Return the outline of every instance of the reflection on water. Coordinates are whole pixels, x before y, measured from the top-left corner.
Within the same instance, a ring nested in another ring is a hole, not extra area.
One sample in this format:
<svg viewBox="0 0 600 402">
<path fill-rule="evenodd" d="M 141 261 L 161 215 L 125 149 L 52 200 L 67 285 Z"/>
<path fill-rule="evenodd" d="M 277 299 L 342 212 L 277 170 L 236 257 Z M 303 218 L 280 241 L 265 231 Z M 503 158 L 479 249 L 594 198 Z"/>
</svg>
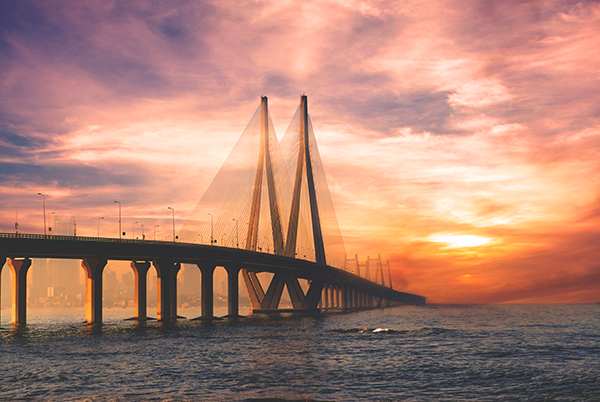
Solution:
<svg viewBox="0 0 600 402">
<path fill-rule="evenodd" d="M 105 325 L 91 326 L 81 324 L 83 311 L 69 310 L 51 314 L 32 310 L 29 315 L 31 325 L 20 328 L 5 327 L 0 333 L 0 399 L 87 400 L 264 400 L 275 398 L 286 400 L 498 400 L 600 400 L 600 305 L 492 306 L 440 306 L 406 307 L 357 313 L 322 316 L 257 316 L 209 321 L 180 320 L 170 323 L 124 321 L 131 312 L 105 310 Z M 191 309 L 179 311 L 181 316 L 196 317 L 201 312 Z"/>
</svg>

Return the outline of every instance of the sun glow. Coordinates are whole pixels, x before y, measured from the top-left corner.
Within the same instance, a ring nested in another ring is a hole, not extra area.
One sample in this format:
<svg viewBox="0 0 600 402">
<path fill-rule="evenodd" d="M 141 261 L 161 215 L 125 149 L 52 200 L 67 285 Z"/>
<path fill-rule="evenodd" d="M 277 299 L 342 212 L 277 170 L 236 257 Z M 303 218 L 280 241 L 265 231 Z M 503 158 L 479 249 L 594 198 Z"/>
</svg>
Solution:
<svg viewBox="0 0 600 402">
<path fill-rule="evenodd" d="M 447 247 L 452 248 L 475 247 L 481 246 L 490 243 L 493 239 L 472 235 L 457 235 L 441 234 L 437 234 L 429 237 L 430 241 L 449 244 Z"/>
</svg>

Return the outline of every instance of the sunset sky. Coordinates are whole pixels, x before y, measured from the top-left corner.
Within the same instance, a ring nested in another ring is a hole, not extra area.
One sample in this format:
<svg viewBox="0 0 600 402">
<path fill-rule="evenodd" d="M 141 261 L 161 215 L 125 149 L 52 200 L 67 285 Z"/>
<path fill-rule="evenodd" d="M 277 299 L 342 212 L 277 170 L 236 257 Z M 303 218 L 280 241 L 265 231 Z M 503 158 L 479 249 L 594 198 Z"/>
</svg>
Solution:
<svg viewBox="0 0 600 402">
<path fill-rule="evenodd" d="M 118 208 L 114 200 L 123 203 L 123 229 L 129 233 L 134 221 L 144 223 L 148 235 L 156 224 L 158 240 L 171 235 L 171 206 L 175 211 L 177 229 L 181 228 L 238 139 L 265 94 L 269 98 L 270 114 L 281 139 L 304 93 L 308 96 L 311 117 L 348 256 L 390 259 L 395 289 L 426 295 L 430 303 L 563 302 L 600 302 L 600 3 L 565 1 L 216 1 L 2 1 L 0 9 L 0 232 L 14 232 L 15 211 L 22 233 L 43 233 L 42 193 L 46 194 L 46 212 L 77 219 L 77 235 L 96 236 L 99 216 L 101 236 L 118 237 Z"/>
</svg>

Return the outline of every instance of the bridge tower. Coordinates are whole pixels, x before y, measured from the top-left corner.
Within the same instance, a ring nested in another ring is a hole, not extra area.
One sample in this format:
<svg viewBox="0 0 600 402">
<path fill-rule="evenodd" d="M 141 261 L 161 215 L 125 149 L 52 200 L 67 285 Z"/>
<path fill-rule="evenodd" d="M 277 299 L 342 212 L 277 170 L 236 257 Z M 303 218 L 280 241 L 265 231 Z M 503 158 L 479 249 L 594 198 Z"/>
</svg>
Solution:
<svg viewBox="0 0 600 402">
<path fill-rule="evenodd" d="M 336 260 L 340 268 L 346 255 L 309 116 L 307 96 L 301 95 L 299 106 L 281 143 L 276 136 L 269 114 L 267 96 L 261 97 L 260 105 L 223 165 L 179 233 L 182 242 L 207 244 L 210 238 L 210 246 L 242 247 L 247 250 L 307 260 L 323 266 L 333 265 Z M 311 278 L 306 293 L 296 276 L 290 271 L 275 273 L 266 289 L 259 279 L 260 268 L 241 266 L 241 273 L 254 311 L 277 311 L 284 289 L 287 288 L 294 310 L 316 310 L 322 290 L 321 278 Z"/>
<path fill-rule="evenodd" d="M 326 265 L 326 259 L 314 178 L 309 131 L 308 103 L 306 95 L 302 95 L 300 105 L 300 122 L 295 143 L 296 160 L 293 184 L 293 189 L 288 222 L 287 235 L 284 243 L 283 239 L 279 205 L 277 201 L 277 188 L 274 178 L 268 131 L 268 105 L 266 96 L 261 98 L 260 126 L 261 130 L 260 149 L 252 200 L 251 212 L 246 245 L 246 249 L 256 251 L 256 236 L 259 218 L 262 170 L 266 169 L 267 186 L 269 195 L 270 217 L 273 240 L 273 250 L 275 254 L 295 258 L 296 254 L 303 184 L 306 183 L 306 191 L 308 196 L 316 263 L 320 265 Z M 306 295 L 296 276 L 290 273 L 275 273 L 265 293 L 256 273 L 243 269 L 242 273 L 252 306 L 253 310 L 257 312 L 277 310 L 285 285 L 295 310 L 316 310 L 322 291 L 323 284 L 321 280 L 313 280 Z"/>
</svg>

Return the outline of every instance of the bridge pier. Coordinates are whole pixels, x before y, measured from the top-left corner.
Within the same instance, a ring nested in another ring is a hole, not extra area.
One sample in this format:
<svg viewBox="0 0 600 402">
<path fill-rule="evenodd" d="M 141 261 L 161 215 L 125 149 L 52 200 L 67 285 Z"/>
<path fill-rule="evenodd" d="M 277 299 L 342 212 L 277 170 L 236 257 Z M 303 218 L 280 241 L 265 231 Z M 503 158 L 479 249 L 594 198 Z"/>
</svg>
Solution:
<svg viewBox="0 0 600 402">
<path fill-rule="evenodd" d="M 103 271 L 107 263 L 107 259 L 103 257 L 90 257 L 82 259 L 81 264 L 86 274 L 86 300 L 85 304 L 86 316 L 86 322 L 89 324 L 102 324 L 102 310 L 103 288 L 102 284 L 103 278 Z"/>
<path fill-rule="evenodd" d="M 0 302 L 1 300 L 1 287 L 2 289 L 1 282 L 1 278 L 2 270 L 6 261 L 6 256 L 4 253 L 0 253 Z M 1 308 L 0 310 L 0 324 L 1 322 Z"/>
<path fill-rule="evenodd" d="M 239 317 L 239 273 L 241 269 L 241 263 L 236 262 L 234 263 L 230 263 L 225 266 L 227 272 L 228 278 L 228 317 Z"/>
<path fill-rule="evenodd" d="M 31 259 L 27 258 L 20 260 L 9 258 L 8 263 L 12 273 L 12 321 L 13 325 L 26 325 L 26 316 L 27 276 L 27 272 L 31 265 Z"/>
<path fill-rule="evenodd" d="M 330 287 L 329 291 L 330 303 L 330 307 L 335 308 L 339 307 L 339 305 L 337 299 L 337 290 L 335 287 L 331 286 Z"/>
<path fill-rule="evenodd" d="M 157 275 L 157 321 L 169 321 L 177 318 L 177 274 L 181 267 L 181 263 L 175 263 L 172 258 L 167 258 L 163 259 L 154 260 L 153 264 L 156 269 Z"/>
<path fill-rule="evenodd" d="M 198 264 L 198 266 L 201 272 L 201 299 L 202 303 L 201 310 L 201 319 L 210 319 L 214 318 L 214 271 L 217 265 L 215 261 L 205 261 Z"/>
<path fill-rule="evenodd" d="M 133 319 L 138 320 L 147 320 L 147 273 L 151 265 L 149 261 L 141 262 L 131 261 L 131 267 L 134 271 L 135 285 L 135 314 Z"/>
</svg>

